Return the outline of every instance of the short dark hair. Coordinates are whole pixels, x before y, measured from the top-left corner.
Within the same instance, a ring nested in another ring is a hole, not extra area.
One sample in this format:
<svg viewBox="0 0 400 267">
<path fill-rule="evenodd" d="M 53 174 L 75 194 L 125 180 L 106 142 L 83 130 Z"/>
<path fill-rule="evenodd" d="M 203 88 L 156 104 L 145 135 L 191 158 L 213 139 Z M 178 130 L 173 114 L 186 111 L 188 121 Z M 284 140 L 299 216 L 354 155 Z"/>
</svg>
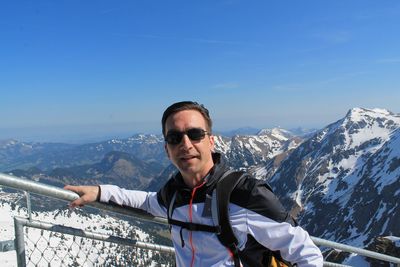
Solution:
<svg viewBox="0 0 400 267">
<path fill-rule="evenodd" d="M 187 110 L 195 110 L 201 113 L 207 124 L 207 129 L 206 129 L 211 135 L 212 129 L 212 121 L 207 108 L 203 105 L 196 102 L 190 101 L 183 101 L 172 104 L 164 111 L 162 118 L 162 132 L 165 137 L 166 133 L 165 131 L 166 129 L 166 122 L 169 116 L 180 111 Z"/>
</svg>

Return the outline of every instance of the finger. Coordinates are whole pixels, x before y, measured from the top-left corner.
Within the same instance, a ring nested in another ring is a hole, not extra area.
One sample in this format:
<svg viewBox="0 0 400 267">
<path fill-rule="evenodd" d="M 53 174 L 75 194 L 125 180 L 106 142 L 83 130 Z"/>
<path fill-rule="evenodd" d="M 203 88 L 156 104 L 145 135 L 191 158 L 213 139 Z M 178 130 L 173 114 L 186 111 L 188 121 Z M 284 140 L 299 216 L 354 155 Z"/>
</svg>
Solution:
<svg viewBox="0 0 400 267">
<path fill-rule="evenodd" d="M 74 208 L 78 207 L 82 207 L 87 203 L 81 198 L 79 198 L 75 200 L 70 203 L 70 207 Z"/>
</svg>

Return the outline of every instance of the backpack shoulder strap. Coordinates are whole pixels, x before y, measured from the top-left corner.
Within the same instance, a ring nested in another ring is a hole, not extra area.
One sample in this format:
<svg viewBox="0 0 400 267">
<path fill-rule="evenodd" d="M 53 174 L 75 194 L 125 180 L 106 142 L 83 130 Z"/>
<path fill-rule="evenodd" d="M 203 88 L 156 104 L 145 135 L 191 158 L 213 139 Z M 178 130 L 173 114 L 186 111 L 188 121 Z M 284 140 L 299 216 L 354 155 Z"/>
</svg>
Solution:
<svg viewBox="0 0 400 267">
<path fill-rule="evenodd" d="M 234 171 L 230 170 L 225 173 L 220 179 L 217 183 L 216 188 L 213 193 L 211 207 L 214 224 L 220 226 L 220 231 L 218 235 L 217 235 L 220 242 L 230 250 L 233 256 L 235 262 L 235 266 L 239 266 L 240 264 L 237 245 L 238 241 L 233 231 L 229 218 L 229 212 L 228 208 L 230 197 L 232 192 L 239 182 L 241 178 L 245 176 L 245 173 L 240 171 Z"/>
</svg>

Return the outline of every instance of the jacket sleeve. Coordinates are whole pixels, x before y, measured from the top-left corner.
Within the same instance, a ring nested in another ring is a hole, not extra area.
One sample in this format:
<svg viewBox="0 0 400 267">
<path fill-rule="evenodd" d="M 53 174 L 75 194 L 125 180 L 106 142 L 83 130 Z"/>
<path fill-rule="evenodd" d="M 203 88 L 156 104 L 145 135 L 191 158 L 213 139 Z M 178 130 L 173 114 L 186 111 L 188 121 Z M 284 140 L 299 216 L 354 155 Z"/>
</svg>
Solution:
<svg viewBox="0 0 400 267">
<path fill-rule="evenodd" d="M 121 188 L 117 186 L 111 185 L 100 185 L 101 190 L 100 201 L 105 203 L 109 203 L 141 209 L 155 216 L 162 217 L 166 217 L 166 210 L 164 206 L 159 203 L 156 192 L 148 192 L 136 190 L 129 190 Z"/>
<path fill-rule="evenodd" d="M 305 230 L 298 226 L 295 227 L 286 222 L 277 222 L 253 212 L 249 211 L 247 215 L 247 221 L 248 233 L 252 235 L 259 243 L 273 251 L 279 251 L 282 257 L 293 264 L 297 264 L 298 267 L 310 267 L 323 266 L 323 257 L 318 247 L 313 242 Z"/>
<path fill-rule="evenodd" d="M 282 257 L 286 260 L 300 267 L 323 266 L 323 258 L 321 252 L 318 247 L 314 244 L 309 235 L 302 227 L 295 226 L 288 222 L 288 214 L 278 199 L 266 185 L 259 182 L 252 182 L 242 185 L 242 189 L 247 187 L 247 199 L 245 200 L 246 220 L 246 232 L 255 238 L 255 240 L 272 251 L 279 251 Z"/>
</svg>

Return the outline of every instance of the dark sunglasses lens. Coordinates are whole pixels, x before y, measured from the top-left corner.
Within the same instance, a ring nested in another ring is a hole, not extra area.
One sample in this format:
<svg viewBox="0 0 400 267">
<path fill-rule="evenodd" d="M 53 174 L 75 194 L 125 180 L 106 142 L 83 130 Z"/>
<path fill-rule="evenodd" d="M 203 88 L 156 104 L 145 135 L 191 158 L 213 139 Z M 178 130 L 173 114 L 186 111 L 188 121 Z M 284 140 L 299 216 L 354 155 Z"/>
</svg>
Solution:
<svg viewBox="0 0 400 267">
<path fill-rule="evenodd" d="M 188 137 L 192 140 L 197 141 L 198 141 L 204 138 L 205 136 L 205 131 L 203 129 L 197 128 L 192 128 L 194 129 L 189 129 L 187 132 Z"/>
<path fill-rule="evenodd" d="M 168 132 L 166 137 L 165 140 L 168 144 L 175 145 L 180 143 L 183 137 L 183 133 L 179 132 L 172 131 L 174 132 Z"/>
<path fill-rule="evenodd" d="M 171 131 L 168 132 L 165 138 L 166 142 L 171 145 L 175 145 L 179 144 L 182 140 L 182 139 L 185 134 L 189 137 L 189 139 L 193 141 L 197 141 L 201 140 L 205 137 L 206 133 L 207 132 L 200 128 L 194 128 L 187 130 L 187 132 Z"/>
</svg>

